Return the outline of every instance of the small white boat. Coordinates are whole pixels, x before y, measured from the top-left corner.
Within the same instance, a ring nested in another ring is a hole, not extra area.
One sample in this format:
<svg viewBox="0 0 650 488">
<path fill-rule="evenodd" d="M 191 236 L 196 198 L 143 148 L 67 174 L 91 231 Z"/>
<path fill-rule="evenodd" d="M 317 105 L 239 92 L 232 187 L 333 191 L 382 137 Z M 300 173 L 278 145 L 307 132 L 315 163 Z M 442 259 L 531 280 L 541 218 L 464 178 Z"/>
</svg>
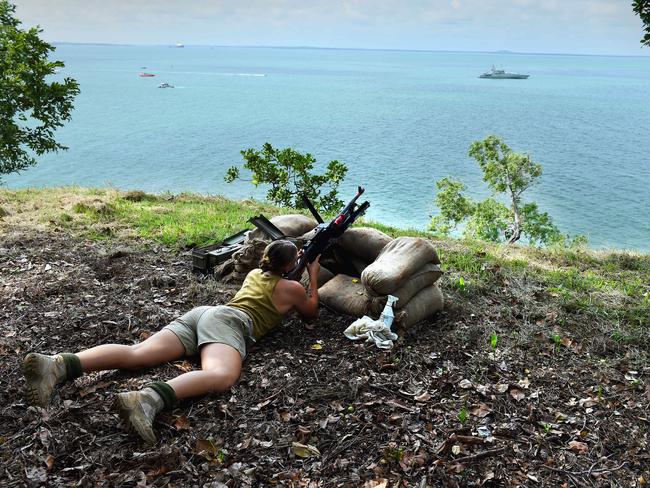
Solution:
<svg viewBox="0 0 650 488">
<path fill-rule="evenodd" d="M 181 43 L 177 42 L 176 45 L 177 48 L 184 48 L 184 45 Z"/>
<path fill-rule="evenodd" d="M 174 88 L 174 85 L 168 84 L 170 83 L 163 82 L 157 87 L 160 88 Z"/>
</svg>

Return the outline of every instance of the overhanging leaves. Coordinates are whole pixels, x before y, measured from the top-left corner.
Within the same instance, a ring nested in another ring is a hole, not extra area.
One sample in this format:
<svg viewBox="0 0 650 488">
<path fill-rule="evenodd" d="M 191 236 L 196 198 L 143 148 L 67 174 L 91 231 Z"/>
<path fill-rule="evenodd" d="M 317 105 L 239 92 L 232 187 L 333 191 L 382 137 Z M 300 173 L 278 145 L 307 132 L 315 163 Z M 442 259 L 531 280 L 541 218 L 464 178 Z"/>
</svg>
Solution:
<svg viewBox="0 0 650 488">
<path fill-rule="evenodd" d="M 39 38 L 40 28 L 20 29 L 20 21 L 14 17 L 15 6 L 4 0 L 0 1 L 0 175 L 19 171 L 37 163 L 34 155 L 39 156 L 45 153 L 67 148 L 54 140 L 54 131 L 71 118 L 72 103 L 79 90 L 77 82 L 69 77 L 60 82 L 56 81 L 49 82 L 45 79 L 65 65 L 59 61 L 49 61 L 47 56 L 56 49 Z"/>
</svg>

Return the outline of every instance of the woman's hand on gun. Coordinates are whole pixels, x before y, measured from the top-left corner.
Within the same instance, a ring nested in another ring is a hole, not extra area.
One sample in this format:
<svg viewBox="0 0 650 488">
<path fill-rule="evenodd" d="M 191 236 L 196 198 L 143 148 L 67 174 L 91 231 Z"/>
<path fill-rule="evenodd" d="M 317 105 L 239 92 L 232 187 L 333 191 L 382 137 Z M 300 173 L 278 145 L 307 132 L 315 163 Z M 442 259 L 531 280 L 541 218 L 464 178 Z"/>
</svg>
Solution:
<svg viewBox="0 0 650 488">
<path fill-rule="evenodd" d="M 315 278 L 317 277 L 320 269 L 320 265 L 319 261 L 320 259 L 320 255 L 318 255 L 311 263 L 307 264 L 307 270 L 310 277 Z"/>
</svg>

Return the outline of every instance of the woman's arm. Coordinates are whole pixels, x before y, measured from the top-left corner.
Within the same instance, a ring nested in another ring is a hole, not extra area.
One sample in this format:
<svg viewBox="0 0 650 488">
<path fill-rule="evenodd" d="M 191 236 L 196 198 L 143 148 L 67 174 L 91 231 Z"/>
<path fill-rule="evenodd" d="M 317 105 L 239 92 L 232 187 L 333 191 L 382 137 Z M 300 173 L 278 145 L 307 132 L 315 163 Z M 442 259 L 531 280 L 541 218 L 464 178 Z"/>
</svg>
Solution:
<svg viewBox="0 0 650 488">
<path fill-rule="evenodd" d="M 307 292 L 301 283 L 295 281 L 287 280 L 283 280 L 283 287 L 286 291 L 286 303 L 290 308 L 294 308 L 305 320 L 315 320 L 318 316 L 318 291 L 317 278 L 320 267 L 319 258 L 307 266 L 309 277 L 309 291 Z"/>
</svg>

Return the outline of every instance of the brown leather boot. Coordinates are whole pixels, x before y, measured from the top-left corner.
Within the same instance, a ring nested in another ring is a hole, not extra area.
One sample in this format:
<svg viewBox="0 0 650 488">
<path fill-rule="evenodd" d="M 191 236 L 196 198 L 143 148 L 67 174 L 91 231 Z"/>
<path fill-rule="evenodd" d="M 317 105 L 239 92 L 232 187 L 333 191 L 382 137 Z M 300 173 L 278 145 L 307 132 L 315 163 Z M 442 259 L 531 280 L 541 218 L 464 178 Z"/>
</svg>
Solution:
<svg viewBox="0 0 650 488">
<path fill-rule="evenodd" d="M 116 400 L 116 407 L 121 417 L 131 431 L 135 431 L 147 444 L 156 444 L 156 437 L 153 431 L 153 422 L 156 415 L 164 406 L 163 398 L 155 391 L 151 388 L 146 388 L 140 391 L 131 391 L 118 394 Z"/>
<path fill-rule="evenodd" d="M 26 381 L 24 388 L 24 394 L 26 401 L 31 404 L 46 407 L 50 400 L 52 392 L 55 386 L 66 379 L 66 367 L 62 356 L 58 355 L 53 356 L 49 356 L 37 353 L 30 353 L 25 356 L 22 364 L 22 368 Z"/>
</svg>

